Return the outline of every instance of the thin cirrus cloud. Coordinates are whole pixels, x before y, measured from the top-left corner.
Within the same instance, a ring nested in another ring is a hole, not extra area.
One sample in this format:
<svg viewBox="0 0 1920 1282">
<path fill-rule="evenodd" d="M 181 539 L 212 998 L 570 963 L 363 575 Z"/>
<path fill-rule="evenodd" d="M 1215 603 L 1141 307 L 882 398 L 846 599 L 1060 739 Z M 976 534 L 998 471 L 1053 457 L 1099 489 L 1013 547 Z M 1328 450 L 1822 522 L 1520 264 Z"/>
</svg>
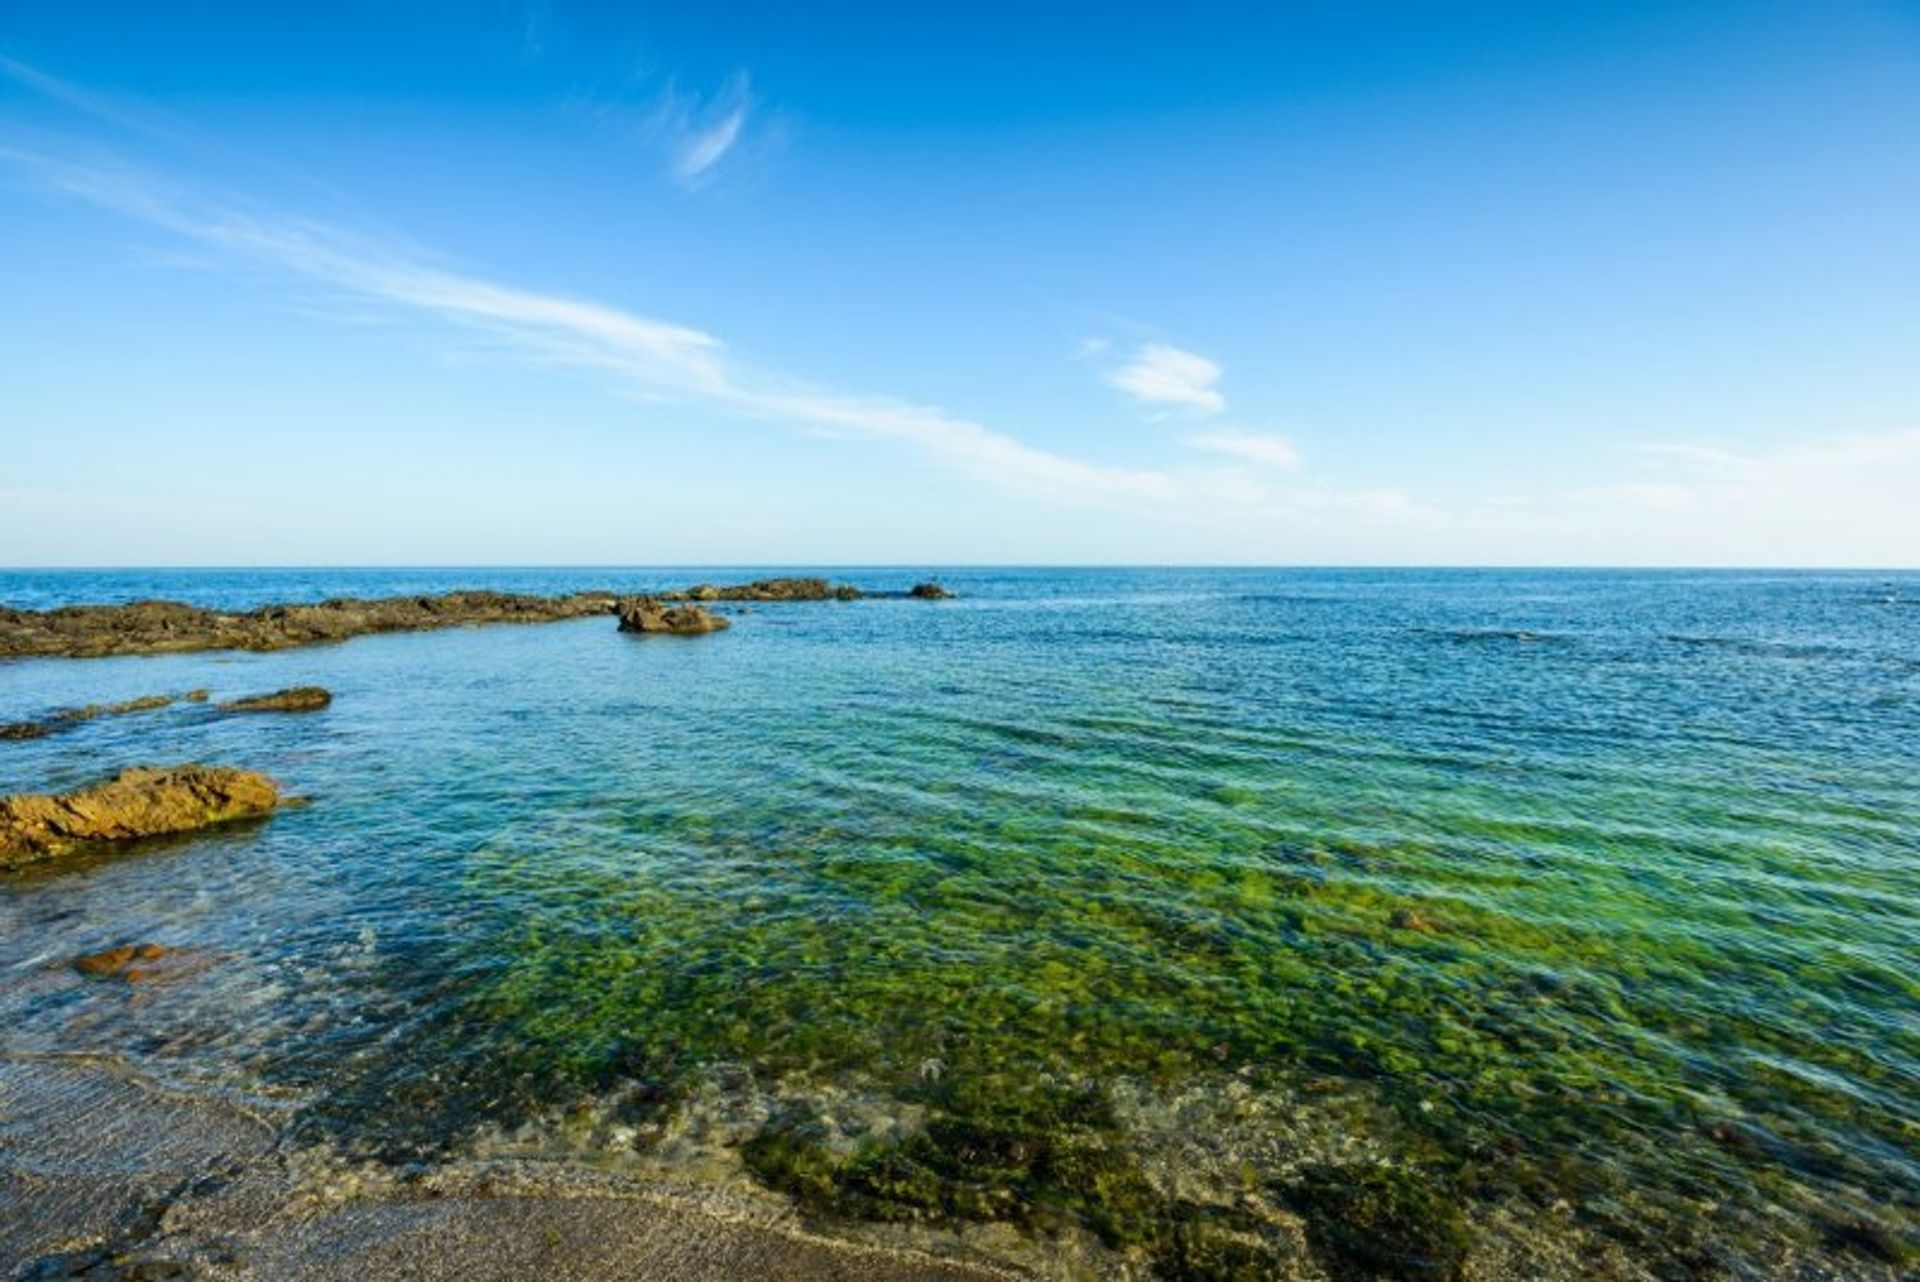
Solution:
<svg viewBox="0 0 1920 1282">
<path fill-rule="evenodd" d="M 758 106 L 748 75 L 740 72 L 727 80 L 718 91 L 709 96 L 687 95 L 669 83 L 648 118 L 645 130 L 663 143 L 669 154 L 669 173 L 676 182 L 689 189 L 704 186 L 719 174 L 726 159 L 739 153 Z"/>
<path fill-rule="evenodd" d="M 1191 448 L 1236 459 L 1245 463 L 1282 472 L 1297 471 L 1302 463 L 1301 456 L 1290 440 L 1279 434 L 1231 430 L 1224 430 L 1199 434 L 1188 438 L 1186 442 Z"/>
<path fill-rule="evenodd" d="M 29 173 L 46 189 L 130 216 L 246 265 L 275 269 L 369 303 L 419 312 L 500 339 L 524 359 L 607 375 L 624 391 L 650 399 L 675 398 L 746 416 L 893 441 L 918 448 L 942 464 L 1008 490 L 1084 502 L 1174 502 L 1188 496 L 1180 478 L 1162 471 L 1108 466 L 1056 453 L 938 409 L 893 399 L 842 395 L 749 368 L 729 359 L 723 341 L 707 333 L 588 300 L 545 294 L 435 267 L 405 252 L 315 222 L 195 195 L 131 169 L 63 161 L 28 152 L 0 149 L 0 158 Z"/>
<path fill-rule="evenodd" d="M 1216 386 L 1224 372 L 1219 364 L 1203 356 L 1161 342 L 1141 345 L 1130 360 L 1107 371 L 1106 382 L 1147 407 L 1185 409 L 1211 414 L 1223 411 L 1227 402 Z"/>
<path fill-rule="evenodd" d="M 746 122 L 748 107 L 744 104 L 730 111 L 714 125 L 693 135 L 683 146 L 675 168 L 676 176 L 684 183 L 697 183 L 734 147 Z"/>
</svg>

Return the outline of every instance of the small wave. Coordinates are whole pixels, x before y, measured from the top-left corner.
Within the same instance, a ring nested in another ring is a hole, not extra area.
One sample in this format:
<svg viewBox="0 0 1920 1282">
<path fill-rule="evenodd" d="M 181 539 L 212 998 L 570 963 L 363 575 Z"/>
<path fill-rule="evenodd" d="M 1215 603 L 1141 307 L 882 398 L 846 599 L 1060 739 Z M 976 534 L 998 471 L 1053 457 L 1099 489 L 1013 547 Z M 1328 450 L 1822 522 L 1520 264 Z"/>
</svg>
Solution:
<svg viewBox="0 0 1920 1282">
<path fill-rule="evenodd" d="M 1440 630 L 1437 634 L 1449 640 L 1463 643 L 1500 642 L 1521 644 L 1544 643 L 1564 643 L 1573 639 L 1564 635 L 1517 628 L 1457 628 Z"/>
<path fill-rule="evenodd" d="M 1750 638 L 1686 634 L 1667 634 L 1663 639 L 1670 643 L 1692 648 L 1717 650 L 1750 657 L 1812 660 L 1853 656 L 1856 652 L 1843 647 L 1830 645 L 1776 642 Z"/>
</svg>

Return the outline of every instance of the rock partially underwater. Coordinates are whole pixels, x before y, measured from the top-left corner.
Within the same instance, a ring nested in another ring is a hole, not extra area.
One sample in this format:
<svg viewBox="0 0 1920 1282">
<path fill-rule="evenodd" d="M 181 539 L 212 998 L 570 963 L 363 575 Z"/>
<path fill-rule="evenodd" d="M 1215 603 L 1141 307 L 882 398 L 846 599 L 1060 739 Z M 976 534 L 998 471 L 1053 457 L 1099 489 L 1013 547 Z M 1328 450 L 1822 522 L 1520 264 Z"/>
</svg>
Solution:
<svg viewBox="0 0 1920 1282">
<path fill-rule="evenodd" d="M 0 741 L 16 741 L 44 738 L 58 731 L 101 717 L 157 710 L 171 706 L 177 702 L 205 702 L 209 696 L 206 689 L 196 689 L 179 696 L 165 695 L 146 696 L 109 704 L 90 704 L 82 707 L 59 710 L 40 720 L 0 724 Z"/>
<path fill-rule="evenodd" d="M 329 706 L 332 700 L 331 693 L 324 688 L 316 686 L 300 686 L 265 694 L 241 698 L 219 704 L 220 709 L 229 712 L 301 712 L 321 710 Z"/>
<path fill-rule="evenodd" d="M 622 601 L 619 610 L 619 631 L 643 634 L 700 635 L 726 629 L 731 626 L 730 620 L 696 605 L 668 605 L 661 599 L 641 597 Z"/>
<path fill-rule="evenodd" d="M 74 958 L 71 963 L 73 969 L 81 975 L 94 980 L 110 980 L 134 984 L 174 978 L 184 978 L 205 968 L 210 960 L 206 954 L 145 942 L 120 945 Z"/>
<path fill-rule="evenodd" d="M 11 870 L 100 843 L 111 843 L 190 832 L 242 819 L 266 816 L 284 803 L 277 784 L 264 774 L 223 767 L 189 764 L 163 768 L 143 767 L 126 769 L 108 781 L 64 794 L 22 794 L 0 798 L 0 871 Z"/>
</svg>

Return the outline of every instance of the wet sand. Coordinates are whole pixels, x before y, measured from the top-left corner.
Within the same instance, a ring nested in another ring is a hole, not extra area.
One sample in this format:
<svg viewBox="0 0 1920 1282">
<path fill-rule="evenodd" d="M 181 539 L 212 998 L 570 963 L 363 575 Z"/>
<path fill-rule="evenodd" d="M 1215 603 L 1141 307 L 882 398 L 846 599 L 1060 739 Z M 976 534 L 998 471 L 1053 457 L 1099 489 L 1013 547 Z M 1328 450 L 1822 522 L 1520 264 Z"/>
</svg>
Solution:
<svg viewBox="0 0 1920 1282">
<path fill-rule="evenodd" d="M 289 1148 L 273 1112 L 165 1087 L 113 1061 L 91 1057 L 0 1058 L 0 1275 L 44 1278 L 383 1279 L 649 1279 L 661 1282 L 714 1282 L 755 1276 L 852 1282 L 979 1282 L 1013 1275 L 981 1266 L 830 1241 L 715 1195 L 661 1188 L 582 1169 L 540 1163 L 488 1162 L 393 1174 L 332 1165 L 323 1154 Z"/>
</svg>

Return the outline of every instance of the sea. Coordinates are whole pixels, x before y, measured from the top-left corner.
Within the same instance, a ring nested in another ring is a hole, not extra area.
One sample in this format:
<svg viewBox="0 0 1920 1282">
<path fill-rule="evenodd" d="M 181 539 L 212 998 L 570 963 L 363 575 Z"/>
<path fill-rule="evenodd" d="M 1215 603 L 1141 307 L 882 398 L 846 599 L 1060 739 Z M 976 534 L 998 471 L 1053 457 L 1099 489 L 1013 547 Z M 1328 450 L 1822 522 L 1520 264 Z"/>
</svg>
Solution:
<svg viewBox="0 0 1920 1282">
<path fill-rule="evenodd" d="M 611 618 L 375 636 L 283 652 L 0 661 L 0 719 L 205 687 L 214 700 L 89 720 L 41 740 L 0 743 L 0 792 L 61 792 L 131 765 L 202 761 L 265 770 L 306 803 L 261 822 L 0 879 L 0 1055 L 104 1055 L 184 1088 L 278 1101 L 298 1139 L 392 1165 L 521 1152 L 763 1189 L 827 1232 L 889 1226 L 1001 1244 L 1026 1266 L 1057 1249 L 1110 1276 L 1280 1276 L 1302 1249 L 1332 1276 L 1894 1277 L 1913 1267 L 1920 1234 L 1920 574 L 1898 572 L 590 567 L 522 568 L 0 571 L 0 606 L 28 609 L 159 597 L 218 607 L 468 589 L 646 591 L 809 571 L 875 591 L 938 579 L 953 599 L 751 604 L 709 637 L 625 636 Z M 66 959 L 134 941 L 206 958 L 188 977 L 146 987 L 86 980 Z M 335 697 L 317 714 L 222 715 L 218 700 L 313 683 Z"/>
</svg>

